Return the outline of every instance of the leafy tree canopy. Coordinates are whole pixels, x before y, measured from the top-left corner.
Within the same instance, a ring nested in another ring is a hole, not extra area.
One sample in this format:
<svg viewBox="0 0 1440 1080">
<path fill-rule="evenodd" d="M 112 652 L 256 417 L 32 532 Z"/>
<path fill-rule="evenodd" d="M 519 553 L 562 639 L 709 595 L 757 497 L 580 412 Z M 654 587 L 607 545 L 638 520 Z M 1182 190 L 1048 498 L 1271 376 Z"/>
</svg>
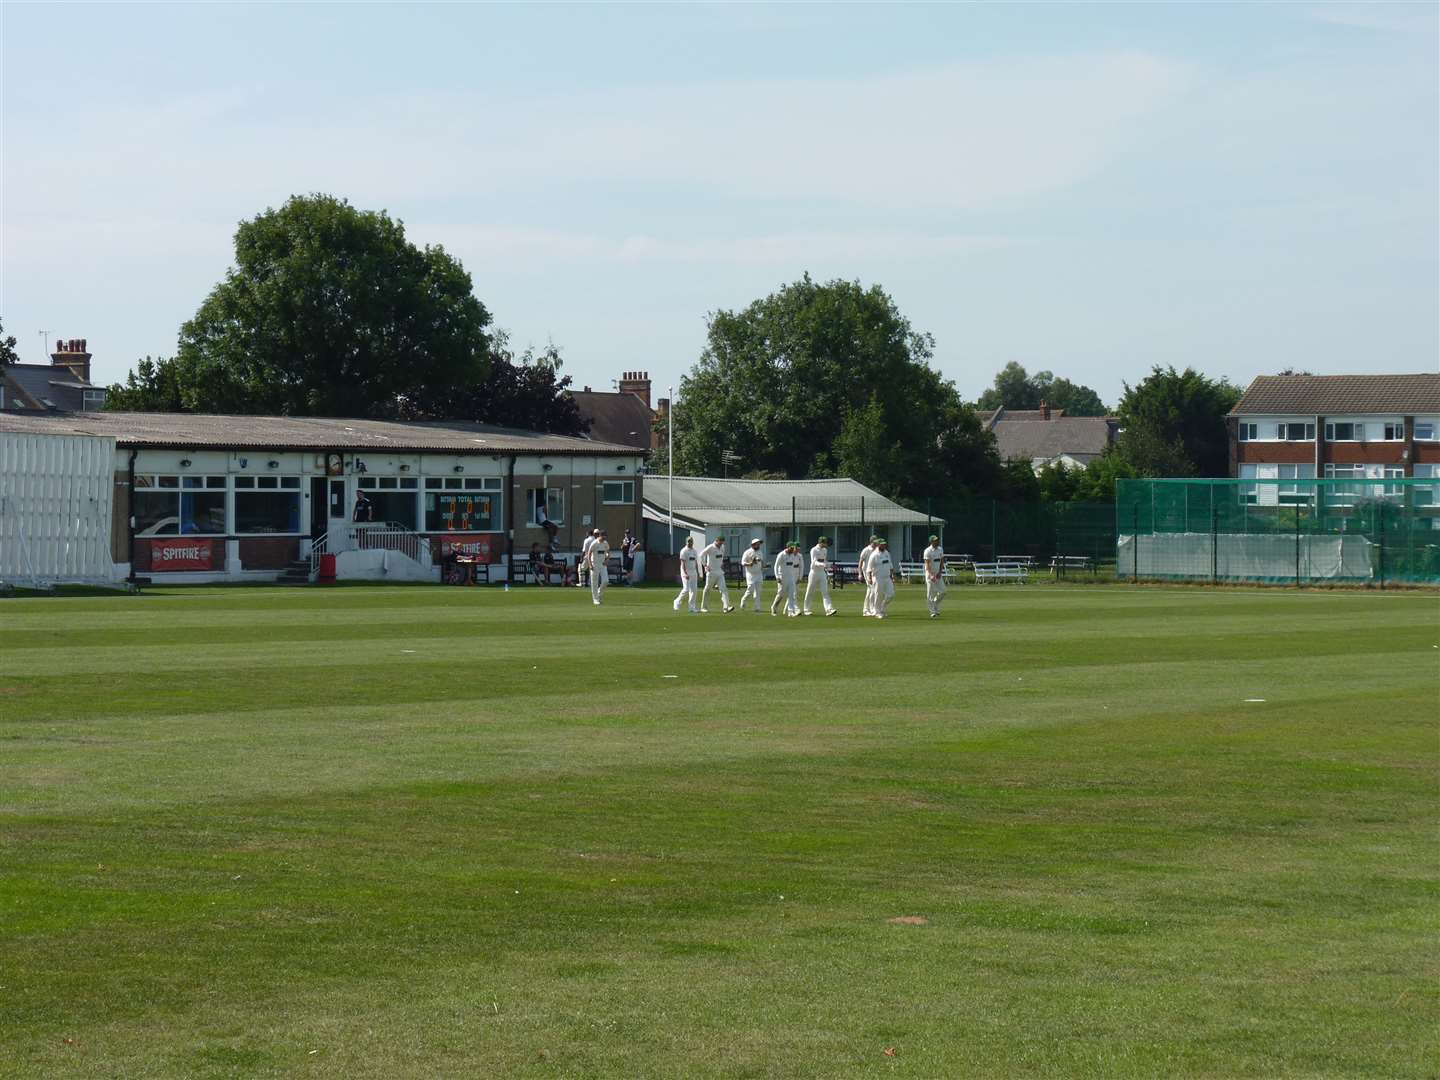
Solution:
<svg viewBox="0 0 1440 1080">
<path fill-rule="evenodd" d="M 1174 367 L 1153 367 L 1151 374 L 1134 388 L 1127 384 L 1118 411 L 1122 432 L 1116 447 L 1122 458 L 1142 476 L 1226 476 L 1229 469 L 1229 440 L 1225 417 L 1239 399 L 1241 391 L 1225 379 L 1213 380 L 1190 368 L 1178 373 Z"/>
<path fill-rule="evenodd" d="M 1014 410 L 1034 410 L 1047 402 L 1052 408 L 1063 409 L 1071 416 L 1107 416 L 1106 407 L 1096 392 L 1090 388 L 1053 375 L 1050 371 L 1041 371 L 1031 376 L 1021 364 L 1011 361 L 996 376 L 992 387 L 983 392 L 977 402 L 977 407 L 984 410 L 1003 408 Z"/>
<path fill-rule="evenodd" d="M 915 500 L 948 494 L 959 486 L 990 491 L 1000 472 L 993 439 L 947 381 L 929 366 L 934 340 L 914 330 L 882 289 L 839 280 L 818 284 L 807 275 L 740 311 L 717 311 L 710 316 L 706 348 L 690 373 L 683 377 L 674 418 L 675 470 L 692 475 L 721 475 L 726 449 L 738 456 L 739 469 L 792 477 L 849 475 L 893 497 Z"/>
<path fill-rule="evenodd" d="M 581 433 L 586 427 L 561 375 L 558 348 L 515 354 L 504 331 L 487 334 L 490 317 L 461 264 L 439 247 L 418 248 L 406 240 L 403 223 L 324 194 L 295 198 L 240 225 L 235 235 L 236 263 L 181 330 L 174 358 L 146 359 L 106 397 L 110 409 L 415 419 L 468 419 L 569 434 Z"/>
<path fill-rule="evenodd" d="M 0 366 L 15 364 L 20 362 L 17 350 L 17 339 L 12 335 L 8 336 L 4 335 L 3 320 L 0 320 Z"/>
</svg>

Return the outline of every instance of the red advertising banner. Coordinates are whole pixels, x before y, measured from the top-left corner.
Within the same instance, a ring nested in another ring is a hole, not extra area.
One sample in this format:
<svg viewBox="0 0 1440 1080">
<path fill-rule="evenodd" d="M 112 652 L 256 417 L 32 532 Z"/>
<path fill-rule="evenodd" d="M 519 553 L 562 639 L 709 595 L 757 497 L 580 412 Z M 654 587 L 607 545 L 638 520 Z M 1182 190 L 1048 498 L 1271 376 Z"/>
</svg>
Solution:
<svg viewBox="0 0 1440 1080">
<path fill-rule="evenodd" d="M 151 572 L 178 571 L 202 571 L 215 569 L 215 541 L 208 539 L 187 539 L 186 538 L 151 539 Z"/>
<path fill-rule="evenodd" d="M 479 536 L 445 535 L 440 538 L 442 543 L 442 553 L 461 554 L 473 556 L 483 563 L 492 563 L 498 561 L 503 545 L 502 539 L 498 536 L 485 535 Z"/>
</svg>

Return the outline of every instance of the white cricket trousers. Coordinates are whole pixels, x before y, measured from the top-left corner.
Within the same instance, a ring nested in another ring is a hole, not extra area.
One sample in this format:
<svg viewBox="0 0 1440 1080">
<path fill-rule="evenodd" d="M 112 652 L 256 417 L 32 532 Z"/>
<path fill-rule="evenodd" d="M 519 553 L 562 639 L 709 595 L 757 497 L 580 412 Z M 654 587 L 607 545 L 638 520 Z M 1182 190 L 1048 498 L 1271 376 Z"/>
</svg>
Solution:
<svg viewBox="0 0 1440 1080">
<path fill-rule="evenodd" d="M 680 591 L 672 605 L 676 611 L 680 611 L 682 603 L 688 603 L 688 610 L 692 613 L 696 611 L 696 595 L 694 579 L 682 576 Z"/>
<path fill-rule="evenodd" d="M 724 610 L 728 610 L 732 607 L 728 594 L 728 590 L 723 573 L 712 571 L 707 576 L 700 597 L 700 609 L 705 612 L 708 593 L 712 588 L 718 592 Z"/>
<path fill-rule="evenodd" d="M 597 570 L 592 570 L 590 575 L 591 581 L 592 602 L 597 605 L 602 603 L 604 594 L 608 580 L 608 569 L 603 567 Z"/>
<path fill-rule="evenodd" d="M 948 590 L 943 578 L 930 578 L 927 574 L 927 606 L 931 614 L 939 614 L 940 605 Z"/>
<path fill-rule="evenodd" d="M 799 609 L 797 597 L 797 581 L 793 579 L 783 579 L 777 579 L 777 593 L 771 607 L 772 614 L 776 614 L 776 609 L 781 606 L 783 600 L 786 614 L 798 613 Z"/>
<path fill-rule="evenodd" d="M 764 576 L 763 571 L 756 573 L 746 572 L 746 589 L 739 602 L 742 608 L 749 601 L 753 602 L 753 610 L 758 613 L 761 609 L 761 604 Z"/>
<path fill-rule="evenodd" d="M 871 615 L 875 614 L 875 604 L 876 588 L 874 580 L 867 574 L 865 577 L 866 588 L 862 605 L 862 615 Z"/>
<path fill-rule="evenodd" d="M 882 578 L 878 577 L 873 585 L 874 593 L 873 605 L 875 614 L 882 617 L 887 614 L 888 606 L 894 596 L 894 583 L 889 577 Z"/>
<path fill-rule="evenodd" d="M 823 608 L 827 615 L 833 610 L 830 594 L 828 576 L 822 568 L 821 570 L 810 572 L 804 597 L 803 608 L 804 613 L 808 614 L 812 613 L 812 596 L 818 588 L 823 604 Z"/>
</svg>

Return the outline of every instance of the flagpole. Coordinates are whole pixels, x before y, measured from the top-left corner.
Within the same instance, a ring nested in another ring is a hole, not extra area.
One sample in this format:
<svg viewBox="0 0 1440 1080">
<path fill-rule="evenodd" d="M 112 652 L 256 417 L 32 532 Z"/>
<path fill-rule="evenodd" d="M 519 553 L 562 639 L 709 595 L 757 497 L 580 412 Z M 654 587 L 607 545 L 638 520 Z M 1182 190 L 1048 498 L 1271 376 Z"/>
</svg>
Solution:
<svg viewBox="0 0 1440 1080">
<path fill-rule="evenodd" d="M 670 555 L 676 554 L 674 526 L 673 467 L 673 415 L 675 407 L 674 390 L 673 385 L 666 388 L 669 395 L 669 405 L 667 411 L 667 440 L 669 481 L 668 504 Z"/>
</svg>

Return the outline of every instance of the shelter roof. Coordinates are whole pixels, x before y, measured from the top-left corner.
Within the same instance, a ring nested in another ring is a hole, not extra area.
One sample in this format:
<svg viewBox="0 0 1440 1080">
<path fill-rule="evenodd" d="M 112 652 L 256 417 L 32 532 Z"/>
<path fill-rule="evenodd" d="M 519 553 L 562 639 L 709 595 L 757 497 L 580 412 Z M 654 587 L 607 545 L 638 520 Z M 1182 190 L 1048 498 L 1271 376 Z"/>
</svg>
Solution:
<svg viewBox="0 0 1440 1080">
<path fill-rule="evenodd" d="M 941 520 L 904 507 L 851 478 L 771 481 L 677 476 L 673 478 L 675 517 L 706 525 L 786 524 L 792 522 L 827 525 L 876 523 L 917 524 Z M 670 477 L 651 475 L 646 480 L 644 495 L 646 506 L 661 517 L 670 512 Z"/>
</svg>

